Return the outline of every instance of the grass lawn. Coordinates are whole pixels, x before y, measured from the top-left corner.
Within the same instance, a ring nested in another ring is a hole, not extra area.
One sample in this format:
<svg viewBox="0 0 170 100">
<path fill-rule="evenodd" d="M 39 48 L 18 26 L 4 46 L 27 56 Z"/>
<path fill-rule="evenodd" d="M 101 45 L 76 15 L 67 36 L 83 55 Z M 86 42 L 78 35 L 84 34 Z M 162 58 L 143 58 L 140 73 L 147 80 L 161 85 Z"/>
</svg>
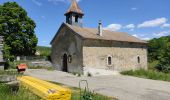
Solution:
<svg viewBox="0 0 170 100">
<path fill-rule="evenodd" d="M 40 98 L 34 94 L 32 93 L 28 90 L 23 87 L 19 87 L 19 89 L 16 88 L 16 86 L 9 86 L 3 83 L 0 83 L 0 100 L 40 100 Z M 80 100 L 80 90 L 77 88 L 65 86 L 65 85 L 53 82 L 51 83 L 53 83 L 61 86 L 70 88 L 72 91 L 72 95 L 71 100 Z M 117 99 L 107 97 L 99 94 L 94 93 L 90 93 L 90 95 L 94 98 L 91 100 L 115 100 Z M 15 70 L 10 70 L 6 71 L 0 71 L 0 75 L 17 75 L 17 76 L 19 75 L 17 71 Z M 14 88 L 17 91 L 13 91 Z"/>
<path fill-rule="evenodd" d="M 121 72 L 121 74 L 126 75 L 136 76 L 137 77 L 151 79 L 156 80 L 169 81 L 170 83 L 170 73 L 167 73 L 159 72 L 155 70 L 145 70 L 139 69 L 141 70 L 131 71 L 133 70 Z"/>
<path fill-rule="evenodd" d="M 4 84 L 0 83 L 0 99 L 3 100 L 40 100 L 40 98 L 32 93 L 28 90 L 22 87 L 20 87 L 18 91 L 13 91 L 11 87 Z M 93 94 L 93 99 L 91 100 L 117 100 L 112 98 L 111 98 L 101 95 L 97 94 Z M 80 100 L 80 93 L 76 88 L 72 88 L 72 96 L 71 100 Z"/>
</svg>

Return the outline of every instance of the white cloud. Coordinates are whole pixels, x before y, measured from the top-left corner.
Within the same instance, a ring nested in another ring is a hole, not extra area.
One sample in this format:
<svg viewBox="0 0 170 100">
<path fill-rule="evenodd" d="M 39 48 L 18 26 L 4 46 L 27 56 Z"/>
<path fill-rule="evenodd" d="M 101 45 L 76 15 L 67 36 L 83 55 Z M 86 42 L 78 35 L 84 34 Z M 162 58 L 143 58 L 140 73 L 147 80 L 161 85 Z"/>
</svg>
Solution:
<svg viewBox="0 0 170 100">
<path fill-rule="evenodd" d="M 134 31 L 135 25 L 133 24 L 129 24 L 123 27 L 126 29 L 129 29 L 129 31 Z"/>
<path fill-rule="evenodd" d="M 122 27 L 122 25 L 120 24 L 111 24 L 106 27 L 104 27 L 105 30 L 116 31 L 120 30 Z"/>
<path fill-rule="evenodd" d="M 130 29 L 134 29 L 135 27 L 135 25 L 133 24 L 129 24 L 124 27 L 125 28 Z"/>
<path fill-rule="evenodd" d="M 136 34 L 131 35 L 137 38 L 138 38 L 140 37 Z"/>
<path fill-rule="evenodd" d="M 70 3 L 72 1 L 70 0 L 49 0 L 47 1 L 51 2 L 56 5 L 60 2 L 66 3 Z M 78 2 L 83 1 L 81 0 L 75 0 Z"/>
<path fill-rule="evenodd" d="M 142 40 L 150 40 L 151 38 L 145 36 L 141 36 L 140 34 L 140 36 L 136 34 L 131 35 Z"/>
<path fill-rule="evenodd" d="M 39 6 L 42 6 L 42 3 L 37 0 L 32 0 L 32 2 Z"/>
<path fill-rule="evenodd" d="M 134 10 L 132 11 L 139 9 L 135 7 L 131 8 L 131 10 Z"/>
<path fill-rule="evenodd" d="M 145 40 L 151 40 L 151 38 L 145 37 L 144 38 L 140 38 L 140 39 Z"/>
<path fill-rule="evenodd" d="M 157 33 L 153 33 L 154 36 L 159 37 L 170 35 L 170 30 L 168 31 L 164 31 Z"/>
<path fill-rule="evenodd" d="M 161 28 L 170 28 L 170 24 L 169 24 L 166 23 L 162 25 Z"/>
<path fill-rule="evenodd" d="M 164 18 L 159 18 L 152 20 L 146 21 L 138 25 L 138 28 L 147 27 L 155 27 L 160 26 L 166 23 L 167 21 L 167 19 L 163 17 Z"/>
</svg>

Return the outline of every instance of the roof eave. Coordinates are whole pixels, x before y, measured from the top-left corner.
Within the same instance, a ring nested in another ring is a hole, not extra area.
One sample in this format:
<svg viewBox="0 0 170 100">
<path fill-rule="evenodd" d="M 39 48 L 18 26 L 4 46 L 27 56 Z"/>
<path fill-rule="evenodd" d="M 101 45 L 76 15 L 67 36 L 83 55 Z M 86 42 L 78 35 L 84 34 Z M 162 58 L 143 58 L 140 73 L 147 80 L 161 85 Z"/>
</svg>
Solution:
<svg viewBox="0 0 170 100">
<path fill-rule="evenodd" d="M 62 25 L 65 25 L 64 21 L 58 30 L 53 38 L 50 43 L 52 46 L 52 44 L 54 40 L 57 36 L 57 35 L 62 27 L 64 26 Z"/>
<path fill-rule="evenodd" d="M 69 11 L 71 12 L 67 12 L 64 14 L 65 16 L 69 14 L 70 13 L 74 13 L 79 14 L 83 16 L 84 16 L 84 13 L 83 12 L 79 13 L 81 12 Z"/>
</svg>

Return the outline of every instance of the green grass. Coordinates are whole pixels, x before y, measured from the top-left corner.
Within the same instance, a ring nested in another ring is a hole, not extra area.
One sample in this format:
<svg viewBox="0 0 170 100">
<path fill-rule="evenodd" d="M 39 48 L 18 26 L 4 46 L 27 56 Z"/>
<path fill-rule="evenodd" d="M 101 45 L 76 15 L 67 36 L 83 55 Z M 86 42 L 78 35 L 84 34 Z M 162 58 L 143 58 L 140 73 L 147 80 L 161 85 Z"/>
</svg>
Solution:
<svg viewBox="0 0 170 100">
<path fill-rule="evenodd" d="M 0 99 L 3 100 L 40 100 L 40 98 L 32 93 L 30 92 L 26 89 L 22 87 L 20 87 L 18 91 L 16 91 L 12 90 L 12 87 L 7 85 L 3 84 L 0 83 Z"/>
<path fill-rule="evenodd" d="M 16 71 L 18 70 L 6 70 L 4 71 L 0 71 L 0 75 L 18 75 L 20 74 Z"/>
<path fill-rule="evenodd" d="M 116 100 L 118 99 L 111 98 L 98 94 L 93 93 L 92 96 L 92 100 Z M 71 100 L 80 100 L 80 92 L 78 91 L 74 91 L 72 94 Z"/>
<path fill-rule="evenodd" d="M 156 60 L 155 61 L 149 62 L 148 65 L 148 69 L 151 70 L 156 70 L 155 66 L 160 62 Z"/>
<path fill-rule="evenodd" d="M 40 98 L 34 94 L 30 92 L 30 91 L 25 88 L 21 86 L 18 91 L 13 91 L 11 86 L 10 86 L 0 83 L 0 100 L 40 100 Z M 80 92 L 78 88 L 70 87 L 69 87 L 72 91 L 72 95 L 71 100 L 80 100 Z M 99 94 L 94 93 L 90 94 L 94 97 L 93 98 L 92 100 L 118 100 L 116 99 L 107 97 Z M 63 85 L 64 84 L 58 84 L 65 87 L 68 87 Z M 15 87 L 15 90 L 17 90 L 17 87 Z M 59 83 L 54 83 L 57 84 Z"/>
<path fill-rule="evenodd" d="M 137 77 L 151 79 L 156 80 L 169 81 L 170 83 L 170 74 L 169 73 L 167 74 L 168 73 L 159 72 L 155 70 L 147 70 L 139 69 L 141 70 L 131 71 L 133 70 L 121 72 L 121 74 L 125 75 L 136 76 Z"/>
</svg>

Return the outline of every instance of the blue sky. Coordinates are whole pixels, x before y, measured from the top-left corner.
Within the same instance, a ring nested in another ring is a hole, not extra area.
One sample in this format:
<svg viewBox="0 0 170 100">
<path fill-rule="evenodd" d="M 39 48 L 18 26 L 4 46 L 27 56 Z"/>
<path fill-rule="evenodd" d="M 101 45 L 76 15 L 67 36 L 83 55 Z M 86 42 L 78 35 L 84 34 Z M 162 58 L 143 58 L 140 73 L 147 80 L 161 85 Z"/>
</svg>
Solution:
<svg viewBox="0 0 170 100">
<path fill-rule="evenodd" d="M 84 27 L 86 27 L 97 28 L 99 19 L 100 20 L 102 20 L 103 26 L 104 28 L 109 30 L 116 31 L 126 32 L 136 37 L 146 40 L 153 38 L 158 38 L 158 37 L 170 35 L 170 0 L 77 0 L 79 1 L 79 5 L 85 14 L 84 18 L 83 19 L 83 23 Z M 62 23 L 63 22 L 65 22 L 65 18 L 64 14 L 69 7 L 70 5 L 70 0 L 0 0 L 0 4 L 4 4 L 2 3 L 9 1 L 14 1 L 18 3 L 20 5 L 28 12 L 28 16 L 32 18 L 35 22 L 37 27 L 36 27 L 35 31 L 39 41 L 37 45 L 46 46 L 50 46 L 50 42 L 55 34 Z"/>
</svg>

